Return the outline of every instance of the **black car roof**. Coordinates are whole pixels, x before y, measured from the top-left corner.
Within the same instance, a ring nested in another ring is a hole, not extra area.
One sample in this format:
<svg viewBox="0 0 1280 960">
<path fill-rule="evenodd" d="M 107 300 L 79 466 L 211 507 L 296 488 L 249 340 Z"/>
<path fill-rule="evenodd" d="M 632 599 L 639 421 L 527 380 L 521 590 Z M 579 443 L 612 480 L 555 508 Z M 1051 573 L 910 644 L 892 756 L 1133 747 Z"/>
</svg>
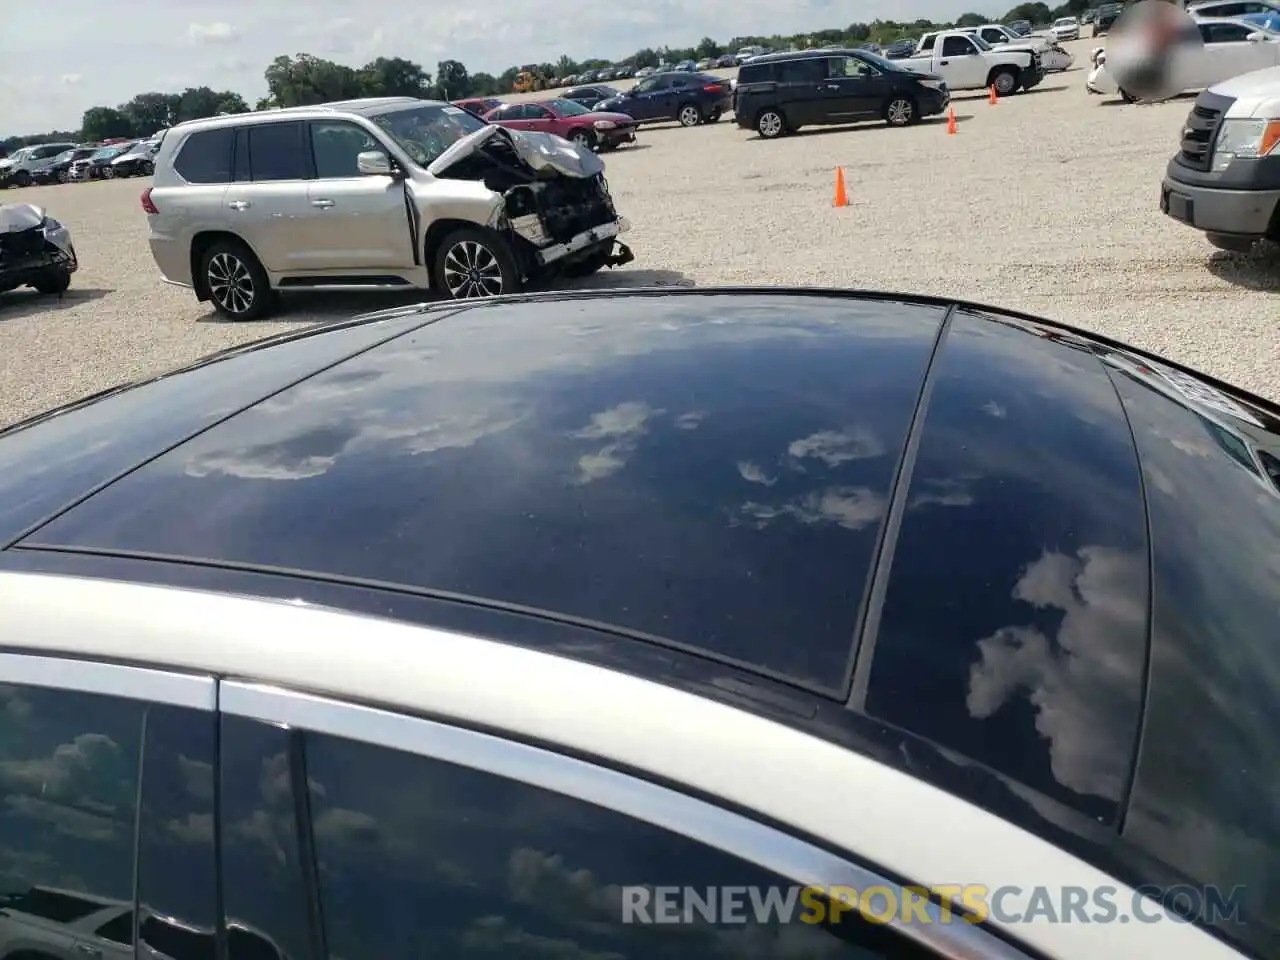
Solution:
<svg viewBox="0 0 1280 960">
<path fill-rule="evenodd" d="M 1280 616 L 1280 425 L 1271 406 L 1095 337 L 1024 317 L 924 298 L 669 290 L 614 295 L 587 294 L 398 311 L 252 349 L 0 437 L 0 542 L 16 543 L 0 564 L 127 563 L 133 577 L 165 566 L 195 585 L 225 575 L 247 592 L 278 580 L 293 594 L 341 605 L 360 592 L 384 616 L 421 602 L 424 618 L 481 610 L 576 630 L 582 657 L 605 636 L 658 655 L 646 662 L 664 681 L 697 684 L 942 785 L 1063 845 L 1132 884 L 1244 886 L 1243 925 L 1222 919 L 1216 931 L 1258 953 L 1273 947 L 1280 925 L 1267 885 L 1277 872 L 1280 826 L 1267 800 L 1280 792 L 1280 764 L 1269 719 L 1280 687 L 1274 650 Z"/>
<path fill-rule="evenodd" d="M 852 55 L 865 54 L 870 51 L 847 48 L 835 48 L 833 49 L 822 49 L 781 52 L 761 55 L 754 57 L 747 63 L 743 64 L 744 67 L 753 66 L 758 64 L 801 59 L 825 58 L 835 55 Z"/>
</svg>

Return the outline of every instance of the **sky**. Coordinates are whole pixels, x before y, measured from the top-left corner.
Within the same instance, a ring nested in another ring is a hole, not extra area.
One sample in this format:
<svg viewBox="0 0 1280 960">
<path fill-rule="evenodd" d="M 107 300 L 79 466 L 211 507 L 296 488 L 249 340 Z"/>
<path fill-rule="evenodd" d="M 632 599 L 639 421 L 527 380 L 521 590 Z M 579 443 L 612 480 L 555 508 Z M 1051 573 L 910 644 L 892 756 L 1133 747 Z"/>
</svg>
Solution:
<svg viewBox="0 0 1280 960">
<path fill-rule="evenodd" d="M 821 0 L 645 0 L 615 4 L 585 4 L 571 0 L 469 0 L 462 4 L 397 0 L 204 0 L 57 0 L 55 16 L 38 3 L 7 2 L 0 34 L 0 136 L 79 128 L 82 112 L 93 105 L 116 105 L 143 91 L 169 92 L 202 85 L 238 91 L 250 103 L 266 93 L 263 70 L 276 55 L 307 52 L 356 67 L 378 56 L 401 56 L 420 63 L 434 74 L 437 61 L 457 58 L 471 70 L 497 73 L 514 63 L 553 62 L 560 56 L 620 58 L 642 47 L 692 45 L 705 35 L 726 43 L 732 36 L 813 30 L 878 19 L 951 18 L 971 9 L 1000 15 L 1008 6 L 986 0 L 867 0 L 854 6 Z"/>
</svg>

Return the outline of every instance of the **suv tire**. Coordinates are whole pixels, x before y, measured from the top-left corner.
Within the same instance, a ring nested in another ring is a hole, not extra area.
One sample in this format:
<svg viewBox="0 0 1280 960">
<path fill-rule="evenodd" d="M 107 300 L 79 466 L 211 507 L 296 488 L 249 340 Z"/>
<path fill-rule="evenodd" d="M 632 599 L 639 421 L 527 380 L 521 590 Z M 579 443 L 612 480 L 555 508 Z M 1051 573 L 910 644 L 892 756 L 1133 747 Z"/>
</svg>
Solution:
<svg viewBox="0 0 1280 960">
<path fill-rule="evenodd" d="M 910 96 L 898 95 L 891 98 L 885 106 L 884 117 L 887 124 L 892 127 L 904 127 L 918 122 L 919 114 L 914 101 Z"/>
<path fill-rule="evenodd" d="M 703 115 L 701 110 L 696 104 L 686 103 L 679 108 L 677 118 L 681 125 L 685 127 L 690 127 L 698 125 L 703 122 Z"/>
<path fill-rule="evenodd" d="M 16 172 L 13 178 L 13 180 L 17 187 L 24 188 L 31 186 L 33 181 L 32 174 L 28 171 L 23 169 Z"/>
<path fill-rule="evenodd" d="M 268 276 L 257 258 L 247 246 L 234 240 L 217 240 L 204 251 L 200 261 L 201 281 L 217 312 L 230 319 L 238 321 L 256 320 L 267 314 L 275 305 L 279 297 L 271 288 Z"/>
<path fill-rule="evenodd" d="M 466 227 L 454 231 L 447 235 L 437 248 L 433 263 L 433 280 L 438 290 L 451 300 L 485 298 L 519 292 L 523 285 L 523 278 L 513 251 L 505 239 L 493 231 L 477 227 Z"/>
<path fill-rule="evenodd" d="M 762 139 L 776 139 L 787 132 L 786 120 L 778 110 L 771 108 L 766 108 L 757 115 L 755 126 Z"/>
</svg>

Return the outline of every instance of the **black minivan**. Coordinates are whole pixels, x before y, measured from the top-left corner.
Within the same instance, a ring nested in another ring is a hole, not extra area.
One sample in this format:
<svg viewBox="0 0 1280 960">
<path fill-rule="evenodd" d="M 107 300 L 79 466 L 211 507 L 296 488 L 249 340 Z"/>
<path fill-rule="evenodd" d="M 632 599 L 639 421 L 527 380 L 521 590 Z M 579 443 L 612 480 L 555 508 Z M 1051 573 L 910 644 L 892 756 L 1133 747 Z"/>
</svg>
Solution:
<svg viewBox="0 0 1280 960">
<path fill-rule="evenodd" d="M 734 98 L 735 117 L 739 127 L 756 130 L 764 139 L 773 139 L 807 125 L 826 125 L 883 120 L 891 126 L 906 126 L 926 117 L 944 112 L 951 101 L 947 85 L 940 76 L 911 72 L 889 60 L 863 50 L 819 50 L 768 55 L 752 59 L 740 68 Z"/>
</svg>

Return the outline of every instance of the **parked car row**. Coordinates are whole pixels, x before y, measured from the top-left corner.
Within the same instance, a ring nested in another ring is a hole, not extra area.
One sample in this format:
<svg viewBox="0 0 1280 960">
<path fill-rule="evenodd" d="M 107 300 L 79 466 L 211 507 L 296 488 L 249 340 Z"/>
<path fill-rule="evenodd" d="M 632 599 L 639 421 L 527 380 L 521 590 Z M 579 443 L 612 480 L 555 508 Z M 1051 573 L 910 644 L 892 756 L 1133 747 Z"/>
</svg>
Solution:
<svg viewBox="0 0 1280 960">
<path fill-rule="evenodd" d="M 0 162 L 0 188 L 25 187 L 33 185 L 150 175 L 153 169 L 153 160 L 160 141 L 160 134 L 151 138 L 86 145 L 67 143 L 49 143 L 23 148 Z"/>
</svg>

